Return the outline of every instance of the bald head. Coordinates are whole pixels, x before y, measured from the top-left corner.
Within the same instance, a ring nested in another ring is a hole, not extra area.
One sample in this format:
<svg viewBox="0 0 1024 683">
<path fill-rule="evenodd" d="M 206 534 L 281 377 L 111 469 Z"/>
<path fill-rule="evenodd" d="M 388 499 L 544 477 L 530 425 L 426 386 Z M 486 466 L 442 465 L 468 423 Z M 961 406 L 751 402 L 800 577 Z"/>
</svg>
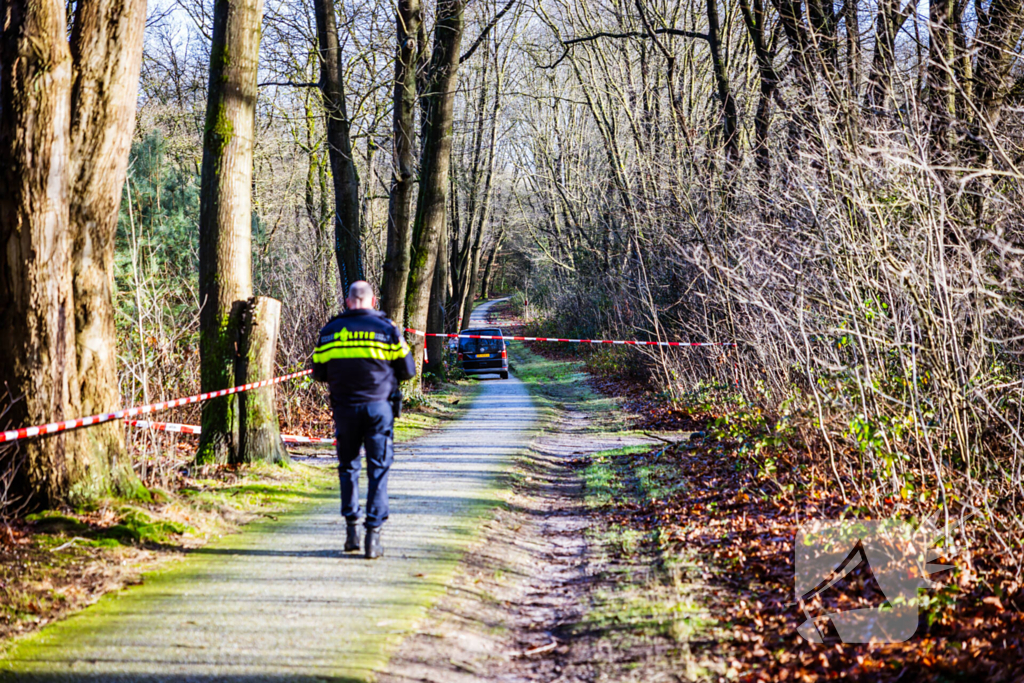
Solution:
<svg viewBox="0 0 1024 683">
<path fill-rule="evenodd" d="M 373 290 L 371 286 L 368 282 L 360 280 L 352 283 L 348 290 L 348 294 L 346 298 L 346 304 L 349 310 L 362 309 L 373 309 L 375 304 L 375 299 Z"/>
</svg>

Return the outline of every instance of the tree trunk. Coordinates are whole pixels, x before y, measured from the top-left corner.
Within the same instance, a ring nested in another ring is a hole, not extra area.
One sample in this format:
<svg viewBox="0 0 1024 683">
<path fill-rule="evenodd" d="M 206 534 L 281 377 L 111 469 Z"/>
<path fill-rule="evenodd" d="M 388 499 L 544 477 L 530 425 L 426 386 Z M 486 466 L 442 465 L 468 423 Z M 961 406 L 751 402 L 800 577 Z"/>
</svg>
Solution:
<svg viewBox="0 0 1024 683">
<path fill-rule="evenodd" d="M 70 219 L 74 240 L 73 280 L 78 378 L 82 414 L 88 415 L 116 410 L 120 404 L 116 357 L 114 290 L 115 236 L 134 124 L 146 13 L 146 0 L 82 0 L 76 5 L 70 50 L 75 68 L 72 95 L 70 166 Z M 109 487 L 122 494 L 132 494 L 139 486 L 126 451 L 122 425 L 113 422 L 87 429 L 78 437 L 83 459 L 99 494 Z"/>
<path fill-rule="evenodd" d="M 974 91 L 978 114 L 974 127 L 974 143 L 976 164 L 981 169 L 989 169 L 992 163 L 992 155 L 990 145 L 1000 120 L 1003 104 L 1012 84 L 1010 72 L 1014 59 L 1012 46 L 1017 45 L 1024 29 L 1024 2 L 1020 0 L 993 0 L 987 12 L 980 13 L 978 17 L 976 87 Z M 991 176 L 986 174 L 973 183 L 972 192 L 976 225 L 996 232 L 998 219 L 986 216 L 986 200 L 993 193 Z"/>
<path fill-rule="evenodd" d="M 466 295 L 463 301 L 461 329 L 465 329 L 469 326 L 470 316 L 474 306 L 479 280 L 479 273 L 483 240 L 488 219 L 491 187 L 488 187 L 484 201 L 480 222 L 477 228 L 475 238 L 469 258 L 467 283 L 466 288 Z M 490 178 L 487 185 L 490 186 Z"/>
<path fill-rule="evenodd" d="M 954 67 L 954 36 L 952 27 L 954 0 L 936 0 L 930 3 L 929 19 L 928 110 L 932 161 L 938 166 L 947 168 L 952 162 L 951 152 L 952 144 L 952 120 L 955 113 L 955 97 L 956 93 L 952 75 Z"/>
<path fill-rule="evenodd" d="M 497 257 L 500 252 L 505 231 L 504 222 L 502 222 L 501 227 L 494 241 L 494 244 L 487 257 L 482 281 L 481 296 L 483 299 L 487 299 L 491 296 L 490 285 L 493 272 L 493 267 Z"/>
<path fill-rule="evenodd" d="M 430 86 L 428 94 L 426 125 L 422 135 L 422 148 L 416 218 L 413 227 L 409 276 L 405 308 L 408 325 L 416 329 L 425 327 L 437 254 L 436 247 L 440 231 L 445 227 L 449 170 L 452 142 L 453 108 L 460 47 L 464 25 L 463 15 L 465 0 L 441 0 L 439 4 L 430 69 Z M 413 339 L 418 376 L 422 361 L 423 337 Z"/>
<path fill-rule="evenodd" d="M 798 0 L 771 0 L 779 13 L 779 21 L 786 35 L 790 50 L 788 66 L 798 87 L 797 100 L 790 109 L 790 118 L 787 134 L 787 155 L 793 166 L 802 163 L 799 159 L 801 141 L 806 135 L 815 146 L 821 147 L 820 138 L 814 129 L 817 118 L 814 93 L 814 80 L 810 62 L 810 51 L 809 40 L 803 18 L 802 3 Z"/>
<path fill-rule="evenodd" d="M 720 25 L 718 13 L 717 0 L 707 0 L 708 40 L 719 98 L 722 104 L 722 122 L 723 142 L 726 154 L 726 169 L 731 174 L 738 167 L 741 161 L 738 130 L 738 114 L 735 101 L 732 95 L 728 75 L 726 59 L 722 51 Z"/>
<path fill-rule="evenodd" d="M 267 297 L 252 297 L 246 303 L 241 314 L 241 329 L 236 384 L 240 385 L 267 380 L 275 376 L 275 361 L 281 309 L 280 301 Z M 236 464 L 259 462 L 287 462 L 289 458 L 281 440 L 275 400 L 275 386 L 239 393 L 240 411 L 240 446 L 232 462 Z"/>
<path fill-rule="evenodd" d="M 974 113 L 972 108 L 974 103 L 974 79 L 972 57 L 978 46 L 975 32 L 971 31 L 975 38 L 974 45 L 968 46 L 968 29 L 965 25 L 964 12 L 967 0 L 959 0 L 954 2 L 954 12 L 951 18 L 951 29 L 953 33 L 955 90 L 955 111 L 959 112 L 958 122 L 969 126 L 974 123 Z"/>
<path fill-rule="evenodd" d="M 848 88 L 848 105 L 854 109 L 859 98 L 860 82 L 861 47 L 859 24 L 859 9 L 857 0 L 846 0 L 844 16 L 846 24 L 846 39 L 847 45 L 846 64 Z"/>
<path fill-rule="evenodd" d="M 484 186 L 481 193 L 478 223 L 468 265 L 468 274 L 466 286 L 466 295 L 463 301 L 461 329 L 466 329 L 469 324 L 479 280 L 479 272 L 483 241 L 489 222 L 493 191 L 493 180 L 495 157 L 497 123 L 500 110 L 503 71 L 500 67 L 495 69 L 494 94 L 490 120 L 490 134 L 487 146 L 487 166 L 484 172 Z"/>
<path fill-rule="evenodd" d="M 456 182 L 458 171 L 456 164 L 452 163 L 449 170 L 449 194 L 450 210 L 448 218 L 448 277 L 450 296 L 446 304 L 445 330 L 453 332 L 459 330 L 461 309 L 462 273 L 462 252 L 460 248 L 461 232 L 461 226 L 458 191 Z"/>
<path fill-rule="evenodd" d="M 321 73 L 321 87 L 325 111 L 328 149 L 332 172 L 335 203 L 335 253 L 339 270 L 342 292 L 346 294 L 351 282 L 364 279 L 359 202 L 359 180 L 352 153 L 349 122 L 342 77 L 341 52 L 338 39 L 336 14 L 332 0 L 314 0 Z"/>
<path fill-rule="evenodd" d="M 865 107 L 881 109 L 887 108 L 892 86 L 892 72 L 895 62 L 895 52 L 894 48 L 895 38 L 910 12 L 910 8 L 916 6 L 913 2 L 909 2 L 907 8 L 899 10 L 898 0 L 880 0 L 875 21 L 875 46 L 865 96 Z"/>
<path fill-rule="evenodd" d="M 447 225 L 440 233 L 437 243 L 437 258 L 434 278 L 431 288 L 430 303 L 426 331 L 433 333 L 446 333 L 447 284 L 449 263 L 448 252 L 448 232 Z M 444 368 L 444 355 L 447 344 L 447 339 L 443 337 L 428 337 L 426 341 L 428 361 L 425 365 L 426 370 L 440 376 Z"/>
<path fill-rule="evenodd" d="M 976 75 L 976 98 L 980 121 L 979 134 L 988 138 L 1000 121 L 1002 107 L 1012 84 L 1010 72 L 1014 59 L 1013 46 L 1019 45 L 1024 29 L 1024 2 L 1020 0 L 993 0 L 983 20 L 980 16 L 977 41 L 978 49 Z"/>
<path fill-rule="evenodd" d="M 421 0 L 399 0 L 397 15 L 397 48 L 393 104 L 393 175 L 390 190 L 386 253 L 381 291 L 381 307 L 392 320 L 402 327 L 406 317 L 405 305 L 410 263 L 411 225 L 412 213 L 411 202 L 415 181 L 415 134 L 417 103 L 417 59 L 420 53 L 417 43 L 422 17 Z"/>
<path fill-rule="evenodd" d="M 80 409 L 75 346 L 75 315 L 73 298 L 72 251 L 74 238 L 69 222 L 69 183 L 67 161 L 70 140 L 72 61 L 66 35 L 65 4 L 52 0 L 6 0 L 2 3 L 0 61 L 0 239 L 0 378 L 14 401 L 5 417 L 16 427 L 75 418 Z M 83 476 L 81 463 L 75 461 L 78 431 L 24 442 L 16 465 L 8 460 L 8 467 L 19 466 L 13 491 L 20 504 L 28 500 L 37 505 L 54 505 L 63 501 Z"/>
<path fill-rule="evenodd" d="M 480 79 L 474 117 L 475 121 L 472 139 L 472 153 L 469 167 L 468 194 L 466 205 L 467 226 L 465 239 L 459 251 L 455 273 L 455 291 L 452 314 L 459 330 L 465 329 L 468 324 L 469 315 L 465 311 L 467 307 L 472 312 L 473 296 L 471 289 L 474 248 L 478 253 L 481 242 L 480 230 L 485 226 L 483 221 L 478 220 L 479 210 L 485 200 L 483 187 L 489 183 L 490 178 L 482 168 L 482 157 L 493 152 L 493 135 L 490 149 L 484 150 L 487 115 L 487 104 L 488 86 L 487 77 L 489 63 L 486 59 L 480 71 Z M 458 212 L 458 197 L 453 187 L 453 210 Z M 458 177 L 458 169 L 453 166 L 452 171 L 453 178 Z M 488 163 L 488 168 L 492 168 L 493 155 Z M 457 227 L 457 232 L 461 233 L 461 228 Z M 456 220 L 456 226 L 462 221 Z M 499 102 L 496 96 L 495 103 Z"/>
<path fill-rule="evenodd" d="M 759 72 L 759 97 L 754 120 L 755 138 L 753 149 L 755 163 L 759 172 L 762 193 L 767 193 L 770 187 L 771 167 L 768 140 L 771 118 L 771 104 L 779 84 L 779 78 L 773 66 L 773 55 L 766 42 L 764 0 L 754 0 L 752 8 L 749 0 L 740 0 L 740 5 L 746 27 L 754 49 Z"/>
<path fill-rule="evenodd" d="M 199 270 L 202 391 L 206 392 L 231 387 L 234 380 L 241 307 L 252 294 L 251 249 L 252 212 L 251 199 L 254 120 L 257 87 L 256 83 L 263 0 L 216 0 L 215 4 L 201 182 Z M 239 406 L 237 394 L 203 403 L 201 442 L 196 456 L 198 462 L 227 462 L 236 460 L 239 443 Z"/>
</svg>

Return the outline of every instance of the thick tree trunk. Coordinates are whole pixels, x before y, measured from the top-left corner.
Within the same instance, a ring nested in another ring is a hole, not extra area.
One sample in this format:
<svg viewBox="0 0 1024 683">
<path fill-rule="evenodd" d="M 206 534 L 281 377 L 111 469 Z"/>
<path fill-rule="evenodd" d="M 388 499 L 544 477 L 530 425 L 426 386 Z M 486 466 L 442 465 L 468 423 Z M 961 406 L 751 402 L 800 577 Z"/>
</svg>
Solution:
<svg viewBox="0 0 1024 683">
<path fill-rule="evenodd" d="M 958 123 L 970 125 L 974 122 L 974 112 L 972 108 L 974 101 L 974 66 L 972 62 L 973 54 L 978 48 L 975 31 L 971 30 L 975 41 L 973 45 L 968 45 L 968 29 L 965 25 L 964 9 L 969 0 L 956 0 L 954 4 L 954 11 L 951 21 L 951 29 L 953 33 L 954 57 L 954 76 L 956 81 L 955 92 L 955 110 L 958 114 Z"/>
<path fill-rule="evenodd" d="M 78 379 L 82 413 L 87 415 L 115 410 L 120 403 L 116 358 L 114 279 L 115 236 L 134 123 L 146 12 L 146 0 L 81 0 L 76 6 L 70 49 L 75 69 L 72 90 L 72 105 L 70 163 L 70 220 L 74 238 L 73 278 Z M 126 452 L 122 425 L 113 422 L 84 430 L 79 437 L 82 458 L 99 493 L 108 486 L 126 495 L 139 487 Z"/>
<path fill-rule="evenodd" d="M 405 306 L 406 318 L 410 327 L 421 329 L 425 327 L 436 260 L 438 235 L 445 226 L 452 137 L 453 111 L 456 75 L 459 63 L 459 53 L 464 25 L 464 0 L 441 0 L 439 4 L 430 69 L 430 85 L 427 104 L 426 125 L 423 132 L 417 212 L 413 228 L 409 276 Z M 422 361 L 423 337 L 414 340 L 418 375 Z"/>
<path fill-rule="evenodd" d="M 347 292 L 349 285 L 354 281 L 363 279 L 362 243 L 359 204 L 359 179 L 352 152 L 350 137 L 350 122 L 348 116 L 342 77 L 341 54 L 337 32 L 337 22 L 333 2 L 329 0 L 314 0 L 321 73 L 321 88 L 325 109 L 328 149 L 332 172 L 335 203 L 335 251 L 343 294 Z"/>
<path fill-rule="evenodd" d="M 252 294 L 251 251 L 252 208 L 251 199 L 254 119 L 257 90 L 256 81 L 263 0 L 215 0 L 214 21 L 201 183 L 199 272 L 202 388 L 204 392 L 231 387 L 234 381 L 241 308 Z M 203 403 L 202 436 L 197 454 L 197 462 L 228 462 L 236 459 L 239 445 L 239 403 L 236 395 Z"/>
<path fill-rule="evenodd" d="M 72 253 L 74 238 L 69 222 L 69 182 L 67 160 L 70 143 L 72 60 L 66 36 L 65 3 L 49 0 L 6 0 L 2 3 L 0 61 L 0 307 L 0 380 L 15 400 L 5 418 L 18 427 L 78 417 L 80 406 L 76 364 Z M 65 501 L 79 482 L 85 481 L 83 464 L 75 460 L 79 431 L 24 442 L 9 467 L 18 466 L 13 495 L 38 505 L 52 505 Z"/>
<path fill-rule="evenodd" d="M 399 0 L 397 15 L 397 48 L 393 103 L 393 175 L 390 190 L 386 253 L 381 291 L 381 307 L 389 317 L 401 326 L 406 319 L 405 305 L 410 263 L 411 227 L 412 211 L 411 203 L 415 181 L 415 152 L 417 97 L 417 61 L 420 51 L 417 40 L 422 20 L 421 0 Z"/>
<path fill-rule="evenodd" d="M 236 385 L 266 381 L 274 377 L 277 342 L 280 320 L 281 302 L 268 297 L 252 297 L 246 303 L 242 312 L 238 363 L 236 373 Z M 275 386 L 267 387 L 240 393 L 240 446 L 232 462 L 238 464 L 262 461 L 274 463 L 288 461 L 288 456 L 281 440 L 275 400 Z"/>
</svg>

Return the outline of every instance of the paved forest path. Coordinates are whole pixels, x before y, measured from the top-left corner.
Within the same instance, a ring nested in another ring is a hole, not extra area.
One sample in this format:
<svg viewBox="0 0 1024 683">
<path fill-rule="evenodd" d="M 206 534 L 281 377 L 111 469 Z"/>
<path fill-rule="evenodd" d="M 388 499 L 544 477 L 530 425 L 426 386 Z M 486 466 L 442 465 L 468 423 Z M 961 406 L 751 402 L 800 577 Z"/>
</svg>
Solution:
<svg viewBox="0 0 1024 683">
<path fill-rule="evenodd" d="M 515 378 L 505 381 L 485 379 L 465 416 L 441 431 L 398 446 L 391 481 L 391 519 L 384 530 L 385 558 L 375 561 L 341 553 L 344 533 L 336 490 L 326 494 L 315 507 L 273 523 L 261 524 L 195 551 L 189 559 L 169 570 L 146 576 L 144 585 L 105 597 L 96 605 L 23 640 L 0 663 L 0 680 L 38 681 L 229 682 L 233 683 L 331 681 L 335 682 L 368 680 L 385 662 L 390 646 L 409 630 L 444 587 L 478 519 L 474 513 L 494 503 L 495 476 L 516 452 L 528 447 L 537 412 L 524 386 Z M 489 303 L 474 311 L 474 322 L 484 322 Z"/>
</svg>

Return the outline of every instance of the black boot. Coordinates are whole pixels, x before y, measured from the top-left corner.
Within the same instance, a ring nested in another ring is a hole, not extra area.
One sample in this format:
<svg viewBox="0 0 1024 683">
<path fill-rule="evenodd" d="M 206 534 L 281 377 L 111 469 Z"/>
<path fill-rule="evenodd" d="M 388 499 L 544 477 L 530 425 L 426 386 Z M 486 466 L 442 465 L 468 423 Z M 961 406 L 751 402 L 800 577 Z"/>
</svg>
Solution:
<svg viewBox="0 0 1024 683">
<path fill-rule="evenodd" d="M 367 528 L 365 538 L 365 557 L 368 559 L 376 559 L 384 555 L 381 540 L 381 531 L 379 527 L 377 528 Z"/>
<path fill-rule="evenodd" d="M 348 524 L 346 531 L 346 540 L 344 546 L 344 552 L 357 552 L 360 548 L 360 538 L 359 529 L 356 524 Z"/>
</svg>

